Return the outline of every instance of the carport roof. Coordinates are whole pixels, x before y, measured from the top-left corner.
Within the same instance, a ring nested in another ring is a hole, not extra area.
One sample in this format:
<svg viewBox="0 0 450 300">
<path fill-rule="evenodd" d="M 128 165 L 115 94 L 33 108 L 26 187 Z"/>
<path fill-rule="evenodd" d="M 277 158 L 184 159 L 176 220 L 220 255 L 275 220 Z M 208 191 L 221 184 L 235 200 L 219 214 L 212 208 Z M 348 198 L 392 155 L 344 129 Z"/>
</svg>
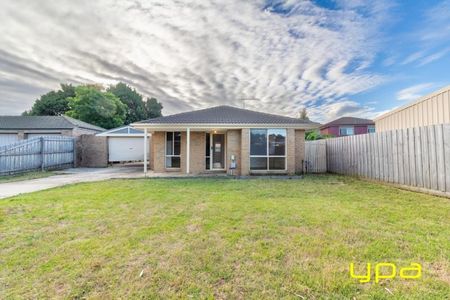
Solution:
<svg viewBox="0 0 450 300">
<path fill-rule="evenodd" d="M 134 136 L 143 136 L 144 134 L 145 133 L 141 130 L 136 129 L 128 125 L 126 126 L 124 126 L 116 128 L 111 129 L 107 131 L 102 132 L 97 134 L 97 136 L 129 136 L 127 135 Z"/>
</svg>

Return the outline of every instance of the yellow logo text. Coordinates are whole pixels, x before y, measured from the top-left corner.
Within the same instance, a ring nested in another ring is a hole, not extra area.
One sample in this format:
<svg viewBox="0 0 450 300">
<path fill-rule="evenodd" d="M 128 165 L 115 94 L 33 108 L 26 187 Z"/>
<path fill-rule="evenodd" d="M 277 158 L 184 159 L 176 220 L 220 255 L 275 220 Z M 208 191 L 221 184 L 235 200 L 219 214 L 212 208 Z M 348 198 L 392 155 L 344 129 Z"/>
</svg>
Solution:
<svg viewBox="0 0 450 300">
<path fill-rule="evenodd" d="M 398 276 L 403 279 L 419 279 L 422 274 L 422 268 L 420 264 L 416 263 L 411 263 L 410 266 L 404 267 L 399 269 L 399 273 L 397 275 L 397 266 L 392 263 L 382 262 L 380 263 L 376 263 L 374 269 L 375 273 L 374 280 L 375 278 L 375 283 L 379 283 L 381 279 L 392 279 Z M 371 263 L 367 263 L 365 273 L 359 275 L 355 274 L 354 267 L 354 263 L 350 263 L 350 276 L 353 278 L 358 279 L 360 283 L 366 283 L 372 281 L 372 267 Z"/>
</svg>

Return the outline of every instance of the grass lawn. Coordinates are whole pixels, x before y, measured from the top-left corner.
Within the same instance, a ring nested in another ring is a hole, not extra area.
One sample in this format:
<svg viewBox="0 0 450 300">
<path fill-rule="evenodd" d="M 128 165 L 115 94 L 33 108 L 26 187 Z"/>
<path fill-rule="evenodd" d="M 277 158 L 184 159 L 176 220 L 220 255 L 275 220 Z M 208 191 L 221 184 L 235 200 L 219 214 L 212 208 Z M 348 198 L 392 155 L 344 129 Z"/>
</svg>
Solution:
<svg viewBox="0 0 450 300">
<path fill-rule="evenodd" d="M 38 171 L 34 172 L 30 172 L 18 174 L 14 175 L 0 176 L 0 184 L 2 183 L 20 181 L 49 177 L 54 175 L 54 172 L 48 171 Z"/>
<path fill-rule="evenodd" d="M 159 179 L 115 180 L 74 185 L 0 200 L 0 298 L 158 298 L 323 299 L 445 299 L 450 293 L 450 200 L 403 190 L 350 178 L 327 175 L 307 177 L 303 180 L 258 179 L 252 180 L 210 179 Z M 354 262 L 360 274 L 365 263 L 392 262 L 400 268 L 415 262 L 423 265 L 423 277 L 418 280 L 394 279 L 361 284 L 349 276 L 349 262 Z"/>
</svg>

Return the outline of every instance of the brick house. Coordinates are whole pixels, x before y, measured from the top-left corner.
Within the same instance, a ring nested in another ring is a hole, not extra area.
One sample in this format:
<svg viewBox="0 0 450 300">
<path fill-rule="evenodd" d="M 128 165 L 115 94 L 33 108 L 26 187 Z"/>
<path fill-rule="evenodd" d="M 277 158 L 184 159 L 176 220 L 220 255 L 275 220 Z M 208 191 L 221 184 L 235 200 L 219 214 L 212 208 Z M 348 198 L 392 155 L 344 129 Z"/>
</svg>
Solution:
<svg viewBox="0 0 450 300">
<path fill-rule="evenodd" d="M 358 118 L 352 117 L 343 117 L 320 126 L 320 133 L 324 135 L 331 135 L 335 137 L 353 135 L 363 134 L 375 132 L 375 125 L 374 121 L 367 119 Z"/>
<path fill-rule="evenodd" d="M 219 106 L 211 108 L 172 115 L 143 121 L 132 124 L 132 126 L 145 131 L 144 154 L 150 146 L 150 155 L 149 168 L 156 173 L 169 172 L 176 172 L 190 174 L 213 173 L 221 172 L 236 175 L 263 174 L 293 174 L 301 172 L 304 158 L 305 130 L 317 128 L 318 124 L 313 122 L 271 114 L 264 113 L 228 106 Z M 147 162 L 144 162 L 144 172 L 147 172 Z M 146 138 L 151 133 L 151 144 Z"/>
</svg>

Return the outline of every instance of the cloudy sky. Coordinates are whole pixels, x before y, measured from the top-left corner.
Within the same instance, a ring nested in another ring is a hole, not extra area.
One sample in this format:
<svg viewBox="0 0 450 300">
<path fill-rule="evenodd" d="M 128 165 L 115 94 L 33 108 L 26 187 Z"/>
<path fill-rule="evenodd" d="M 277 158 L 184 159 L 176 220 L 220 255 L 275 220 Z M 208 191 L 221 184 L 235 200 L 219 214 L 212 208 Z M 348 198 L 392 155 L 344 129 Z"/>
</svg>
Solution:
<svg viewBox="0 0 450 300">
<path fill-rule="evenodd" d="M 372 117 L 382 112 L 401 105 L 431 91 L 450 84 L 450 1 L 395 1 L 331 0 L 313 1 L 291 0 L 95 0 L 59 1 L 0 0 L 0 115 L 19 114 L 30 107 L 38 96 L 58 87 L 60 83 L 97 83 L 110 84 L 122 81 L 131 85 L 144 95 L 158 98 L 164 105 L 164 114 L 227 104 L 258 110 L 295 116 L 302 107 L 307 107 L 313 119 L 321 122 L 345 115 Z"/>
</svg>

